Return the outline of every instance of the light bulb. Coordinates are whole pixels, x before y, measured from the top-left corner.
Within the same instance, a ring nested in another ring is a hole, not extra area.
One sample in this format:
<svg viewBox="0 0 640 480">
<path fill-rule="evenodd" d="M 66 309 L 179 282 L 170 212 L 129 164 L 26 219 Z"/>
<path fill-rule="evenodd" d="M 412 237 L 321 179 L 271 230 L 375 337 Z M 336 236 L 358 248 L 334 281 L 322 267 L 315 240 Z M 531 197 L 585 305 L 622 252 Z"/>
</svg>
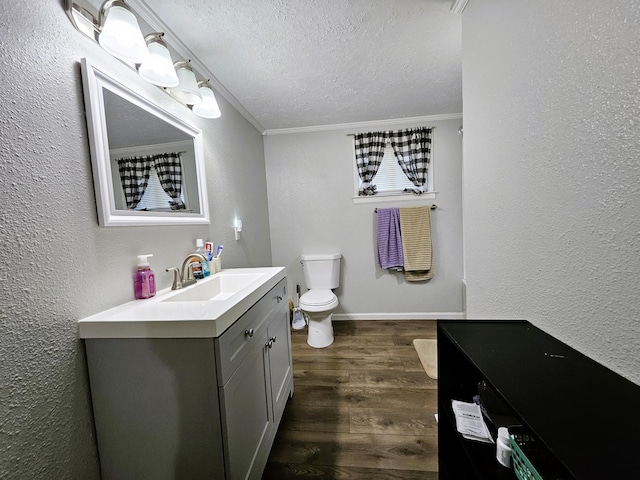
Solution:
<svg viewBox="0 0 640 480">
<path fill-rule="evenodd" d="M 99 36 L 99 43 L 107 52 L 116 57 L 131 63 L 141 63 L 149 53 L 148 49 L 135 16 L 123 2 L 115 2 L 111 6 L 107 6 L 106 17 L 103 23 Z"/>
<path fill-rule="evenodd" d="M 161 39 L 163 34 L 159 33 L 155 33 L 146 36 L 145 38 L 149 50 L 149 54 L 142 63 L 138 70 L 141 77 L 149 82 L 162 87 L 175 87 L 179 85 L 179 80 L 167 46 Z"/>
<path fill-rule="evenodd" d="M 195 75 L 188 63 L 188 61 L 179 61 L 174 64 L 179 81 L 179 85 L 170 89 L 170 95 L 186 105 L 195 105 L 201 103 L 202 99 L 196 79 Z"/>
<path fill-rule="evenodd" d="M 207 81 L 202 81 L 198 83 L 199 87 L 199 91 L 203 101 L 200 104 L 194 105 L 192 109 L 195 114 L 201 117 L 210 119 L 219 118 L 221 114 L 214 92 L 210 87 Z"/>
</svg>

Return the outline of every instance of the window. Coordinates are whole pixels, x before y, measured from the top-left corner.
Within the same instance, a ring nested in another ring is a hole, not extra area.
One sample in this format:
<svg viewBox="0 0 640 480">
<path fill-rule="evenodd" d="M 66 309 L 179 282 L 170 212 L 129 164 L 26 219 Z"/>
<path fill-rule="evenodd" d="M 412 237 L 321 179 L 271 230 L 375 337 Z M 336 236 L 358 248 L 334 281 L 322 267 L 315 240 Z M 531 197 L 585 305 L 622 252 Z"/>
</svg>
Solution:
<svg viewBox="0 0 640 480">
<path fill-rule="evenodd" d="M 354 202 L 380 201 L 383 197 L 390 200 L 415 199 L 418 192 L 422 198 L 435 198 L 431 149 L 432 145 L 432 129 L 425 127 L 392 131 L 363 133 L 354 135 Z"/>
<path fill-rule="evenodd" d="M 150 155 L 118 158 L 113 160 L 117 165 L 117 171 L 113 170 L 119 177 L 119 184 L 122 188 L 122 203 L 128 210 L 151 211 L 183 210 L 187 208 L 184 202 L 181 152 L 177 153 L 162 153 Z M 114 185 L 118 184 L 114 180 Z"/>
<path fill-rule="evenodd" d="M 143 210 L 147 211 L 156 210 L 170 210 L 171 197 L 165 192 L 160 183 L 157 172 L 154 166 L 151 166 L 149 173 L 149 178 L 147 186 L 142 197 L 135 210 Z M 182 192 L 180 198 L 184 203 L 184 195 Z"/>
<path fill-rule="evenodd" d="M 385 147 L 382 162 L 374 179 L 378 194 L 402 195 L 406 193 L 404 190 L 405 188 L 410 190 L 415 188 L 413 184 L 404 173 L 398 163 L 392 148 L 390 142 L 387 142 L 387 146 Z M 362 182 L 360 180 L 359 188 Z"/>
</svg>

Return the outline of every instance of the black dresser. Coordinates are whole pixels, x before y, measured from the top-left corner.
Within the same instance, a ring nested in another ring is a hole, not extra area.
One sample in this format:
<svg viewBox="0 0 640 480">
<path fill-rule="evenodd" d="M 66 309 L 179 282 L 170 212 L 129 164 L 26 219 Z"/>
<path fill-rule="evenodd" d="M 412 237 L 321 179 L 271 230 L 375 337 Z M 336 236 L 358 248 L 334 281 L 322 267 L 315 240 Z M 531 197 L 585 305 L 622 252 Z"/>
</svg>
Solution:
<svg viewBox="0 0 640 480">
<path fill-rule="evenodd" d="M 492 419 L 497 424 L 504 419 L 505 408 L 512 419 L 507 423 L 523 425 L 519 430 L 530 434 L 536 449 L 534 466 L 545 480 L 573 479 L 616 480 L 640 478 L 640 387 L 608 369 L 525 321 L 438 320 L 438 401 L 439 423 L 438 429 L 440 478 L 454 480 L 477 479 L 497 480 L 517 478 L 514 472 L 499 465 L 495 458 L 496 446 L 465 439 L 457 432 L 451 404 L 452 399 L 470 402 L 478 394 L 492 405 L 500 405 L 501 412 Z M 497 426 L 488 421 L 490 429 Z"/>
</svg>

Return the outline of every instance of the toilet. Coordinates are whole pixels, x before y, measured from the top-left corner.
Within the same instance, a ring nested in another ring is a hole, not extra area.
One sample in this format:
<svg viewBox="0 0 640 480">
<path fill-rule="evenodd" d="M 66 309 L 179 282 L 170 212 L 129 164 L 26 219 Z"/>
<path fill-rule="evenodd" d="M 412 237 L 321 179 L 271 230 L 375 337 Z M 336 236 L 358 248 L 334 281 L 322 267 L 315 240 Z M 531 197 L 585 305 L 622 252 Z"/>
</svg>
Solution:
<svg viewBox="0 0 640 480">
<path fill-rule="evenodd" d="M 316 254 L 312 255 L 304 254 L 301 257 L 306 285 L 309 290 L 300 297 L 299 306 L 308 318 L 308 334 L 307 343 L 313 348 L 325 348 L 333 343 L 332 315 L 339 302 L 332 290 L 338 287 L 339 280 L 341 253 L 334 254 Z"/>
</svg>

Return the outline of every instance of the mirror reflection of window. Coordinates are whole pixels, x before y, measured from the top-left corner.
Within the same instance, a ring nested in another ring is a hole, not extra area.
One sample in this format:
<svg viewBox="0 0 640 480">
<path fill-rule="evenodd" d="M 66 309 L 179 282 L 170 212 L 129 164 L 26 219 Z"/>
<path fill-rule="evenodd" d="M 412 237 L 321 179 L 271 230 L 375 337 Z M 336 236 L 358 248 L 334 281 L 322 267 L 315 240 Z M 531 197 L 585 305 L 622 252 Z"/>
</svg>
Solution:
<svg viewBox="0 0 640 480">
<path fill-rule="evenodd" d="M 164 190 L 161 185 L 155 167 L 151 167 L 149 173 L 149 178 L 147 187 L 139 203 L 135 208 L 136 211 L 165 211 L 174 210 L 171 206 L 173 200 Z M 185 204 L 184 189 L 181 189 L 180 199 Z M 188 209 L 184 209 L 181 211 L 189 211 Z"/>
<path fill-rule="evenodd" d="M 171 210 L 185 210 L 185 205 L 182 199 L 182 166 L 181 153 L 162 153 L 162 154 L 123 158 L 117 159 L 118 167 L 122 189 L 125 196 L 126 205 L 129 210 L 149 210 L 143 208 L 139 208 L 139 204 L 147 190 L 151 174 L 157 179 L 162 189 L 170 199 L 168 203 Z"/>
<path fill-rule="evenodd" d="M 181 213 L 190 213 L 199 212 L 200 206 L 198 195 L 197 180 L 193 147 L 190 142 L 176 142 L 176 143 L 152 145 L 142 147 L 117 149 L 110 152 L 112 181 L 114 196 L 115 209 L 131 212 L 160 211 L 173 215 Z M 144 191 L 143 198 L 139 200 L 143 206 L 136 203 L 135 207 L 131 207 L 125 197 L 132 192 L 125 192 L 120 171 L 119 160 L 126 158 L 150 157 L 167 155 L 167 152 L 179 152 L 181 166 L 180 205 L 170 204 L 169 196 L 163 188 L 155 168 L 147 170 L 149 176 L 148 185 Z M 157 199 L 150 202 L 147 197 Z"/>
</svg>

